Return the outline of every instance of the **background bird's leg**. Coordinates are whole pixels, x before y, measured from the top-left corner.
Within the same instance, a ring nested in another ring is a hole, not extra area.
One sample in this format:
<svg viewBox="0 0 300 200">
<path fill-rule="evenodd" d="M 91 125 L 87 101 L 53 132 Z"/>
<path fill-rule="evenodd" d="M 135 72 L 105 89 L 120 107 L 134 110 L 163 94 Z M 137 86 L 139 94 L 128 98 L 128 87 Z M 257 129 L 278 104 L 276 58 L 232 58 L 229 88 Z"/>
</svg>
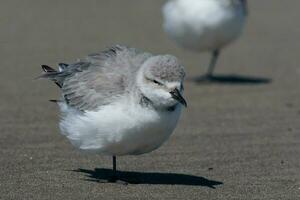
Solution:
<svg viewBox="0 0 300 200">
<path fill-rule="evenodd" d="M 117 178 L 116 162 L 116 156 L 113 156 L 113 170 L 112 181 L 115 182 L 116 182 Z"/>
<path fill-rule="evenodd" d="M 216 50 L 214 50 L 212 54 L 211 60 L 209 66 L 206 76 L 208 78 L 212 78 L 213 76 L 213 74 L 217 61 L 220 54 L 220 50 L 218 49 Z"/>
<path fill-rule="evenodd" d="M 118 180 L 117 176 L 116 163 L 116 156 L 113 156 L 112 158 L 113 162 L 113 166 L 112 173 L 108 178 L 107 181 L 110 183 L 117 183 Z"/>
</svg>

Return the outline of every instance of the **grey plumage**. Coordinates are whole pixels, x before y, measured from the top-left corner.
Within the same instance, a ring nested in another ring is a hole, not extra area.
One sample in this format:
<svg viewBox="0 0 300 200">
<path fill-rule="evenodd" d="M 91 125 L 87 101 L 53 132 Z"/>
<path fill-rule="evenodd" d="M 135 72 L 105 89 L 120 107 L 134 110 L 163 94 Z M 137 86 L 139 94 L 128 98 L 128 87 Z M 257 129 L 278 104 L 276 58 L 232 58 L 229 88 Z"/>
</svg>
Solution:
<svg viewBox="0 0 300 200">
<path fill-rule="evenodd" d="M 156 74 L 162 79 L 176 79 L 185 74 L 182 67 L 173 63 L 178 61 L 172 56 L 168 56 L 162 61 L 155 56 L 149 53 L 140 51 L 136 49 L 118 45 L 99 53 L 91 54 L 78 62 L 71 64 L 59 64 L 59 71 L 47 68 L 48 70 L 40 77 L 52 80 L 61 87 L 63 97 L 67 104 L 81 111 L 93 110 L 101 106 L 109 104 L 119 97 L 129 92 L 129 88 L 133 86 L 136 78 L 136 74 L 142 65 L 144 63 L 152 59 L 155 65 L 157 59 L 157 64 L 166 66 L 158 69 L 157 65 L 150 69 L 155 76 Z M 167 74 L 167 68 L 175 66 L 175 72 L 171 72 L 174 74 Z M 156 73 L 157 69 L 159 72 Z"/>
<path fill-rule="evenodd" d="M 167 55 L 163 56 L 154 56 L 147 61 L 147 62 L 151 62 L 152 65 L 149 69 L 151 75 L 162 80 L 171 82 L 181 80 L 185 77 L 185 73 L 183 68 L 177 58 L 171 55 Z"/>
<path fill-rule="evenodd" d="M 63 70 L 67 69 L 67 68 L 69 65 L 70 64 L 62 63 L 57 64 L 59 65 L 59 71 L 63 71 Z"/>
<path fill-rule="evenodd" d="M 108 104 L 115 98 L 125 93 L 128 86 L 131 80 L 128 80 L 128 77 L 134 78 L 132 75 L 146 59 L 152 55 L 148 53 L 142 53 L 135 49 L 117 45 L 107 50 L 100 53 L 90 55 L 76 63 L 70 64 L 71 65 L 60 64 L 61 72 L 49 70 L 40 77 L 51 79 L 62 87 L 62 96 L 70 106 L 82 111 L 96 109 L 98 106 Z"/>
</svg>

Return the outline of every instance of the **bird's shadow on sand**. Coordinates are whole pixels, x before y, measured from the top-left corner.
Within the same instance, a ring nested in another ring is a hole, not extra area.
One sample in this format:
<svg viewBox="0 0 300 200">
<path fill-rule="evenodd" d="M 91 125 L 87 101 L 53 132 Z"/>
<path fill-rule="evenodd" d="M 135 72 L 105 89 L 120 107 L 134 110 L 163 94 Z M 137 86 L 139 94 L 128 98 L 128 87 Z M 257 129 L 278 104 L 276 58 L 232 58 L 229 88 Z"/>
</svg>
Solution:
<svg viewBox="0 0 300 200">
<path fill-rule="evenodd" d="M 118 180 L 125 182 L 129 184 L 138 184 L 161 185 L 177 185 L 198 186 L 207 187 L 215 189 L 215 186 L 222 185 L 223 182 L 211 180 L 202 177 L 190 175 L 173 173 L 140 172 L 118 171 Z M 105 182 L 109 182 L 112 175 L 112 170 L 108 169 L 101 169 L 97 168 L 93 170 L 83 169 L 72 170 L 75 172 L 84 173 L 88 177 L 86 181 L 100 182 L 101 183 Z"/>
<path fill-rule="evenodd" d="M 240 85 L 251 85 L 268 84 L 272 82 L 272 79 L 261 77 L 255 77 L 245 76 L 239 75 L 232 74 L 228 75 L 214 75 L 210 77 L 205 76 L 195 77 L 190 77 L 186 80 L 190 81 L 195 82 L 199 84 L 221 84 Z"/>
</svg>

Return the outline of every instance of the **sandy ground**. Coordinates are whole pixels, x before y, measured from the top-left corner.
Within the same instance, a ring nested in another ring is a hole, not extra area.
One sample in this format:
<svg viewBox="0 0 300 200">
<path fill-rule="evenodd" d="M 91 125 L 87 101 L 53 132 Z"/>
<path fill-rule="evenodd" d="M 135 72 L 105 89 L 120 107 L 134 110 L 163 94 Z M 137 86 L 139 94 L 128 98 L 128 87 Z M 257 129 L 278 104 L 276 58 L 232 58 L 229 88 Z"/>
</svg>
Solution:
<svg viewBox="0 0 300 200">
<path fill-rule="evenodd" d="M 296 39 L 300 34 L 300 29 L 298 25 L 300 0 L 276 0 L 268 1 L 252 0 L 250 4 L 251 12 L 247 28 L 242 38 L 224 51 L 217 70 L 221 80 L 215 83 L 195 83 L 194 78 L 205 71 L 208 61 L 208 54 L 200 55 L 182 50 L 170 41 L 161 30 L 161 17 L 160 10 L 163 0 L 106 0 L 101 0 L 31 1 L 3 0 L 0 4 L 0 144 L 0 199 L 214 199 L 237 199 L 296 200 L 300 198 L 300 70 L 298 63 L 300 48 L 299 43 Z M 115 43 L 125 44 L 158 53 L 170 53 L 179 57 L 187 68 L 186 95 L 189 106 L 184 112 L 180 122 L 174 134 L 164 146 L 152 153 L 137 157 L 123 157 L 118 159 L 118 166 L 124 179 L 138 179 L 140 184 L 121 185 L 100 183 L 111 171 L 111 157 L 83 154 L 73 148 L 59 132 L 57 123 L 59 118 L 56 105 L 49 103 L 48 99 L 56 98 L 59 92 L 56 86 L 46 81 L 37 81 L 33 79 L 40 73 L 40 64 L 46 64 L 54 66 L 59 62 L 71 62 L 89 53 L 96 52 Z"/>
</svg>

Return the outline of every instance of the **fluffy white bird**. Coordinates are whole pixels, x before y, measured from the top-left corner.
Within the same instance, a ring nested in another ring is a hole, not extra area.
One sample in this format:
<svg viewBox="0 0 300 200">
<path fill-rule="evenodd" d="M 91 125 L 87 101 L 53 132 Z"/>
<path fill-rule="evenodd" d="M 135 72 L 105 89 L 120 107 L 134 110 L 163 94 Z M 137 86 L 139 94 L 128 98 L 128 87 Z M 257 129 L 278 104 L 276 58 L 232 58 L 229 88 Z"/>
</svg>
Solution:
<svg viewBox="0 0 300 200">
<path fill-rule="evenodd" d="M 60 64 L 59 71 L 57 71 L 48 66 L 44 65 L 42 67 L 45 73 L 40 77 L 49 79 L 53 81 L 61 88 L 62 94 L 61 100 L 57 101 L 63 114 L 60 123 L 60 127 L 62 134 L 66 136 L 74 146 L 82 150 L 101 154 L 105 154 L 113 156 L 113 176 L 110 180 L 114 182 L 117 180 L 116 171 L 116 156 L 131 155 L 137 155 L 150 152 L 161 146 L 170 136 L 177 124 L 181 111 L 182 105 L 187 106 L 186 102 L 182 95 L 185 72 L 183 67 L 179 62 L 176 57 L 169 55 L 161 55 L 155 56 L 149 53 L 140 51 L 136 49 L 122 46 L 115 46 L 100 53 L 90 55 L 84 59 L 74 64 Z"/>
<path fill-rule="evenodd" d="M 163 6 L 164 28 L 166 33 L 176 42 L 183 47 L 192 50 L 200 52 L 205 51 L 212 51 L 212 58 L 206 76 L 208 78 L 212 78 L 214 69 L 221 49 L 239 37 L 243 29 L 247 14 L 247 0 L 170 0 Z"/>
</svg>

